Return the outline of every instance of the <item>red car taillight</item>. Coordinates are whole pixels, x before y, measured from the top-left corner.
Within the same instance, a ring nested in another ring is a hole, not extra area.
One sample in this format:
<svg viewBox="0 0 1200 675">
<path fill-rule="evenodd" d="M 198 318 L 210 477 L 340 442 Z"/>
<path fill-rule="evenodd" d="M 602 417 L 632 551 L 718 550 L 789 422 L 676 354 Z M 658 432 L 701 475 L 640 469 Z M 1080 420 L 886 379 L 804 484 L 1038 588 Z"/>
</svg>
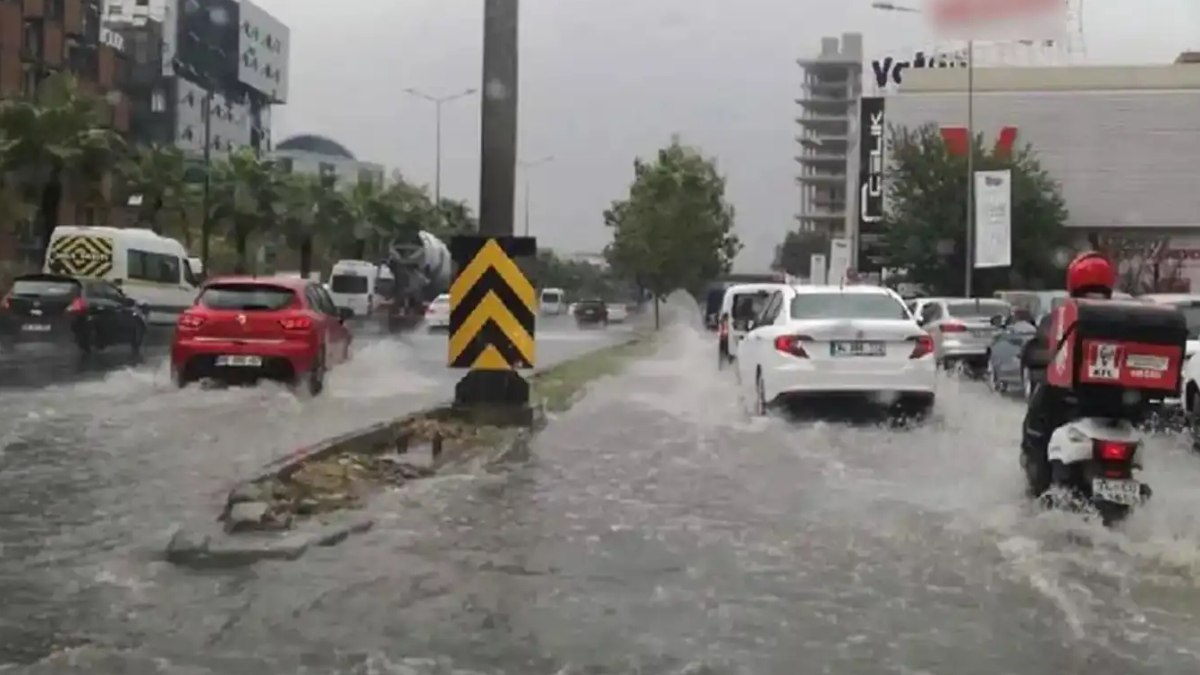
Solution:
<svg viewBox="0 0 1200 675">
<path fill-rule="evenodd" d="M 725 317 L 720 320 L 718 328 L 719 337 L 724 338 L 728 337 L 729 333 L 729 318 Z"/>
<path fill-rule="evenodd" d="M 810 336 L 793 336 L 785 335 L 776 337 L 774 341 L 774 346 L 777 351 L 801 358 L 808 358 L 809 356 L 803 347 L 803 342 L 813 341 Z"/>
<path fill-rule="evenodd" d="M 960 333 L 968 331 L 965 324 L 954 322 L 948 322 L 940 325 L 939 330 L 943 333 Z"/>
<path fill-rule="evenodd" d="M 11 306 L 11 295 L 5 295 L 1 301 L 0 299 L 0 309 L 8 310 Z"/>
<path fill-rule="evenodd" d="M 915 341 L 915 345 L 913 351 L 910 355 L 909 359 L 918 359 L 933 353 L 934 349 L 932 338 L 927 335 L 922 335 L 909 338 L 909 341 Z"/>
<path fill-rule="evenodd" d="M 312 328 L 313 322 L 308 317 L 302 316 L 297 317 L 282 318 L 279 322 L 284 329 L 290 331 L 305 331 Z"/>
<path fill-rule="evenodd" d="M 83 313 L 87 311 L 87 305 L 85 300 L 81 297 L 76 297 L 71 303 L 66 310 L 71 313 Z"/>
<path fill-rule="evenodd" d="M 201 327 L 205 322 L 204 317 L 194 314 L 187 314 L 185 313 L 180 316 L 177 323 L 177 328 L 183 330 L 195 330 Z"/>
</svg>

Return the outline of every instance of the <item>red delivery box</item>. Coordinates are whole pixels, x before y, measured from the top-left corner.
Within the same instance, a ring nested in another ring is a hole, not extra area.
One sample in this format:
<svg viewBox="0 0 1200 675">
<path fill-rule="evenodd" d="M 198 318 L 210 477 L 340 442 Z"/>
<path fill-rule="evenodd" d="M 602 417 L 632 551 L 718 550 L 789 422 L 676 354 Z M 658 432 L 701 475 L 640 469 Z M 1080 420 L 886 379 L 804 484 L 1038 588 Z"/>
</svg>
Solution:
<svg viewBox="0 0 1200 675">
<path fill-rule="evenodd" d="M 1051 358 L 1046 374 L 1046 384 L 1071 390 L 1083 397 L 1093 394 L 1104 397 L 1115 391 L 1138 390 L 1146 400 L 1177 396 L 1188 331 L 1185 317 L 1177 307 L 1127 300 L 1072 299 L 1064 300 L 1054 311 L 1048 342 Z"/>
</svg>

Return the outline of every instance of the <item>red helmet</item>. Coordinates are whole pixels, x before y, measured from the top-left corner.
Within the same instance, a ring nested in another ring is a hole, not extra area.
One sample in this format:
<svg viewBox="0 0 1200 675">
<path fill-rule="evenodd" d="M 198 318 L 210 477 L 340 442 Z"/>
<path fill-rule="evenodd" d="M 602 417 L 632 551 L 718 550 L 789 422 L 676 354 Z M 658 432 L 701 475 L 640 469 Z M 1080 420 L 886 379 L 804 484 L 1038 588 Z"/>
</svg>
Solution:
<svg viewBox="0 0 1200 675">
<path fill-rule="evenodd" d="M 1101 253 L 1094 251 L 1090 251 L 1079 254 L 1068 266 L 1066 273 L 1066 289 L 1070 295 L 1075 296 L 1090 293 L 1104 293 L 1110 297 L 1116 283 L 1116 273 L 1113 266 Z"/>
</svg>

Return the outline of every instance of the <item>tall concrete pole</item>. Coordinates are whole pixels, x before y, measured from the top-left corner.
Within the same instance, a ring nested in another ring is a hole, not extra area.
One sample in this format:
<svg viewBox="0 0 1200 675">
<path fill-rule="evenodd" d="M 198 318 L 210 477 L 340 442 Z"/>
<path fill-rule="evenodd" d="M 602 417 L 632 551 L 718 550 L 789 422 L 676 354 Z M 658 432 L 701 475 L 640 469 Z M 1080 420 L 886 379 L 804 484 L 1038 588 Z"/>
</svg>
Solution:
<svg viewBox="0 0 1200 675">
<path fill-rule="evenodd" d="M 484 235 L 502 236 L 514 234 L 514 210 L 515 172 L 517 155 L 518 79 L 518 14 L 519 0 L 485 0 L 482 98 L 480 203 L 479 232 Z"/>
</svg>

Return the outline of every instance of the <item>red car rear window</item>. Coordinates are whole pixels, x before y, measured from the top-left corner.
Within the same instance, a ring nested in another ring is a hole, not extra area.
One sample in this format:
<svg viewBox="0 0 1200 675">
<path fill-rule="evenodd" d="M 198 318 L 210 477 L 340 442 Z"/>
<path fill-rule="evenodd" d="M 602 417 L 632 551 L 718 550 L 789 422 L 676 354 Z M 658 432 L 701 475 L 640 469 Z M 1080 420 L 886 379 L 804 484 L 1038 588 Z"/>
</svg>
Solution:
<svg viewBox="0 0 1200 675">
<path fill-rule="evenodd" d="M 199 298 L 199 304 L 209 308 L 223 310 L 252 311 L 273 311 L 283 309 L 293 304 L 296 298 L 295 294 L 291 289 L 269 284 L 241 283 L 214 284 L 205 288 Z"/>
</svg>

